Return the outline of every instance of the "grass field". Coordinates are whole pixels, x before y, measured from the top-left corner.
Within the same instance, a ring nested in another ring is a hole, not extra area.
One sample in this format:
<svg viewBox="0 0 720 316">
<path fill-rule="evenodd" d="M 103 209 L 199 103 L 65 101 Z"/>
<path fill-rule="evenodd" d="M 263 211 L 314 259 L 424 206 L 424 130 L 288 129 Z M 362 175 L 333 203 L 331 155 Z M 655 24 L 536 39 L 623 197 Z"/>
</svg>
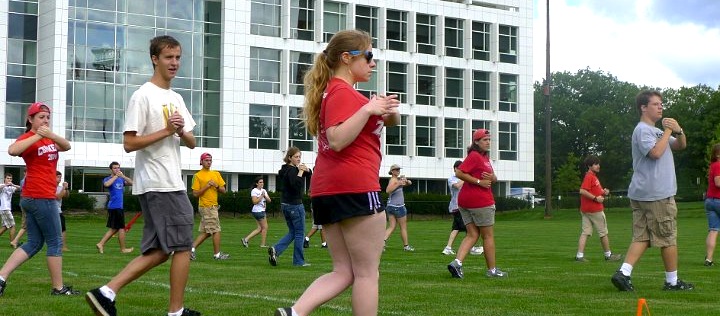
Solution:
<svg viewBox="0 0 720 316">
<path fill-rule="evenodd" d="M 481 256 L 468 256 L 464 263 L 465 279 L 451 279 L 446 266 L 452 258 L 440 253 L 446 242 L 451 222 L 450 217 L 429 219 L 412 218 L 409 224 L 410 240 L 416 252 L 403 252 L 398 231 L 391 238 L 381 264 L 380 315 L 635 315 L 638 298 L 646 298 L 652 315 L 715 315 L 720 307 L 718 300 L 720 267 L 703 267 L 706 220 L 701 203 L 681 203 L 679 219 L 680 278 L 695 284 L 696 290 L 685 292 L 666 292 L 661 290 L 664 276 L 659 250 L 651 248 L 632 272 L 636 293 L 619 292 L 611 284 L 610 277 L 621 264 L 604 262 L 596 235 L 589 240 L 585 253 L 590 263 L 577 263 L 573 261 L 579 230 L 579 217 L 576 210 L 556 211 L 552 219 L 544 219 L 542 210 L 497 214 L 496 230 L 498 266 L 510 274 L 506 279 L 486 279 L 484 261 Z M 330 270 L 331 264 L 326 250 L 319 247 L 319 235 L 314 237 L 305 255 L 310 267 L 297 268 L 291 265 L 291 249 L 280 257 L 278 267 L 268 265 L 266 250 L 258 247 L 259 236 L 252 240 L 250 248 L 243 248 L 240 239 L 256 225 L 251 217 L 222 218 L 223 234 L 223 250 L 232 254 L 228 261 L 216 261 L 211 258 L 212 246 L 209 239 L 198 249 L 198 259 L 192 263 L 185 305 L 208 315 L 271 315 L 276 307 L 290 305 L 316 277 Z M 64 254 L 64 272 L 65 282 L 84 292 L 105 283 L 135 255 L 120 255 L 115 238 L 107 244 L 103 255 L 97 253 L 94 246 L 105 231 L 103 214 L 67 216 L 69 252 Z M 12 274 L 4 296 L 0 298 L 0 315 L 91 315 L 83 297 L 52 297 L 43 251 Z M 164 264 L 125 288 L 119 295 L 117 305 L 120 315 L 164 315 L 168 297 L 168 264 Z M 606 210 L 609 222 L 611 245 L 615 252 L 624 254 L 630 241 L 631 215 L 629 209 Z M 316 311 L 313 315 L 351 315 L 348 291 Z M 279 217 L 270 220 L 269 243 L 276 242 L 287 230 Z M 142 222 L 128 234 L 129 245 L 138 247 Z M 3 245 L 0 249 L 0 262 L 6 260 L 12 249 Z"/>
</svg>

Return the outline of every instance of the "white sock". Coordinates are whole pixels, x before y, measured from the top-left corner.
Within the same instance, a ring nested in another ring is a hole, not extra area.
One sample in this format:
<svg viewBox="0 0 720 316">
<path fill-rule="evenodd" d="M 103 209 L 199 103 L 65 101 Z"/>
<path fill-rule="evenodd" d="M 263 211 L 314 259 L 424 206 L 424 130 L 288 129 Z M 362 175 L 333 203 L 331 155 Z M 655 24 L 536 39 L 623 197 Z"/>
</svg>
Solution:
<svg viewBox="0 0 720 316">
<path fill-rule="evenodd" d="M 631 276 L 632 270 L 633 270 L 633 266 L 627 263 L 623 263 L 620 269 L 623 275 L 627 276 Z"/>
<path fill-rule="evenodd" d="M 293 316 L 299 316 L 299 314 L 294 310 L 295 309 L 291 307 L 292 315 Z"/>
<path fill-rule="evenodd" d="M 323 243 L 320 245 L 325 246 L 327 245 L 327 242 L 321 242 Z"/>
<path fill-rule="evenodd" d="M 6 279 L 1 276 L 0 277 L 0 281 L 6 281 Z"/>
<path fill-rule="evenodd" d="M 309 237 L 305 237 L 305 241 L 310 241 L 310 238 Z"/>
<path fill-rule="evenodd" d="M 111 289 L 107 286 L 103 286 L 99 289 L 102 294 L 102 295 L 106 297 L 112 301 L 115 301 L 116 295 L 116 293 Z"/>
<path fill-rule="evenodd" d="M 577 252 L 576 257 L 577 258 L 582 258 L 584 257 L 584 253 L 582 252 Z"/>
<path fill-rule="evenodd" d="M 192 247 L 191 251 L 194 252 L 196 251 L 196 248 L 194 247 Z"/>
<path fill-rule="evenodd" d="M 455 259 L 455 262 L 460 266 L 462 266 L 462 262 L 458 259 Z"/>
<path fill-rule="evenodd" d="M 181 316 L 184 310 L 184 308 L 182 308 L 178 311 L 174 312 L 168 312 L 167 316 Z"/>
<path fill-rule="evenodd" d="M 446 246 L 445 248 L 446 250 L 450 250 L 453 249 L 449 246 Z"/>
<path fill-rule="evenodd" d="M 606 257 L 610 257 L 612 254 L 612 252 L 610 251 L 606 251 L 605 253 L 604 251 L 604 256 Z"/>
<path fill-rule="evenodd" d="M 678 278 L 678 274 L 676 269 L 675 271 L 667 272 L 666 270 L 665 274 L 666 278 L 666 282 L 670 284 L 671 285 L 677 285 Z"/>
</svg>

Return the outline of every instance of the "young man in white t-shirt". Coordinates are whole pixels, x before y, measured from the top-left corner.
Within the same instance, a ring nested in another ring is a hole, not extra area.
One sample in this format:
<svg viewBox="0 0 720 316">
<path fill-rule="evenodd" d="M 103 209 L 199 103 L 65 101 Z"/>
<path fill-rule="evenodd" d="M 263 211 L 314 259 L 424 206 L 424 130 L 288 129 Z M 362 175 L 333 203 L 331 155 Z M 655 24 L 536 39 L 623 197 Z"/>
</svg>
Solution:
<svg viewBox="0 0 720 316">
<path fill-rule="evenodd" d="M 21 187 L 12 182 L 13 178 L 12 174 L 6 173 L 4 178 L 4 182 L 0 184 L 0 217 L 1 221 L 0 234 L 1 235 L 8 230 L 10 231 L 9 235 L 11 243 L 15 236 L 15 221 L 11 209 L 12 195 Z"/>
<path fill-rule="evenodd" d="M 115 296 L 125 286 L 160 264 L 172 258 L 170 270 L 170 297 L 167 316 L 193 316 L 201 313 L 183 307 L 184 295 L 189 272 L 190 255 L 193 239 L 193 208 L 188 198 L 180 167 L 180 143 L 193 150 L 197 141 L 192 133 L 195 123 L 187 108 L 181 95 L 171 89 L 171 82 L 179 70 L 182 50 L 180 43 L 175 39 L 166 35 L 153 38 L 150 42 L 150 55 L 154 70 L 153 77 L 133 94 L 126 111 L 123 146 L 126 152 L 136 152 L 133 194 L 137 196 L 145 218 L 141 249 L 141 255 L 135 258 L 108 283 L 87 293 L 85 298 L 97 315 L 116 315 Z M 165 233 L 172 227 L 174 234 Z"/>
</svg>

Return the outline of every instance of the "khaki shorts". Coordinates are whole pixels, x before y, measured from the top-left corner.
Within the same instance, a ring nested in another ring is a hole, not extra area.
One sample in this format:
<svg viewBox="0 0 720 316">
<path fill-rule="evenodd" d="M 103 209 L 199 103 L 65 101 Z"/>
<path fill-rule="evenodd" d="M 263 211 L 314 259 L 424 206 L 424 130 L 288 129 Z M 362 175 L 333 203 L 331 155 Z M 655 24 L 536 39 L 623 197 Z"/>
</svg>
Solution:
<svg viewBox="0 0 720 316">
<path fill-rule="evenodd" d="M 199 232 L 203 232 L 209 234 L 213 234 L 221 231 L 221 228 L 219 224 L 219 218 L 218 211 L 220 207 L 219 205 L 215 205 L 208 207 L 199 207 L 199 212 L 201 216 L 201 222 L 198 229 Z"/>
<path fill-rule="evenodd" d="M 9 228 L 14 227 L 16 224 L 12 213 L 11 210 L 0 210 L 0 218 L 2 226 Z"/>
<path fill-rule="evenodd" d="M 598 212 L 589 213 L 581 212 L 582 228 L 582 235 L 592 236 L 593 230 L 593 226 L 597 231 L 600 238 L 601 238 L 607 235 L 608 233 L 606 218 L 605 213 L 602 211 Z"/>
<path fill-rule="evenodd" d="M 650 242 L 650 246 L 664 248 L 662 247 L 675 246 L 677 243 L 677 207 L 673 196 L 659 201 L 641 201 L 631 200 L 631 208 L 633 211 L 633 242 Z"/>
<path fill-rule="evenodd" d="M 463 221 L 465 225 L 472 223 L 479 227 L 493 226 L 495 222 L 495 205 L 491 205 L 491 206 L 479 208 L 467 209 L 463 208 L 459 208 Z"/>
</svg>

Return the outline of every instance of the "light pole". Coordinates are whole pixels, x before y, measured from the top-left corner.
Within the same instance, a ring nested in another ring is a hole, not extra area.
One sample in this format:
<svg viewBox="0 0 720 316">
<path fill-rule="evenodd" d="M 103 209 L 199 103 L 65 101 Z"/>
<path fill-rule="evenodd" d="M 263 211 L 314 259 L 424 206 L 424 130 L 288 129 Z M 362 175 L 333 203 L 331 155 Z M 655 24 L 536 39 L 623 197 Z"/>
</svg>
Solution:
<svg viewBox="0 0 720 316">
<path fill-rule="evenodd" d="M 549 20 L 550 16 L 549 11 L 549 0 L 546 0 L 546 22 L 547 26 L 546 31 L 546 76 L 543 88 L 545 112 L 545 177 L 545 218 L 551 218 L 552 204 L 552 181 L 551 158 L 551 121 L 552 119 L 550 101 L 551 87 L 550 56 L 550 24 Z"/>
</svg>

